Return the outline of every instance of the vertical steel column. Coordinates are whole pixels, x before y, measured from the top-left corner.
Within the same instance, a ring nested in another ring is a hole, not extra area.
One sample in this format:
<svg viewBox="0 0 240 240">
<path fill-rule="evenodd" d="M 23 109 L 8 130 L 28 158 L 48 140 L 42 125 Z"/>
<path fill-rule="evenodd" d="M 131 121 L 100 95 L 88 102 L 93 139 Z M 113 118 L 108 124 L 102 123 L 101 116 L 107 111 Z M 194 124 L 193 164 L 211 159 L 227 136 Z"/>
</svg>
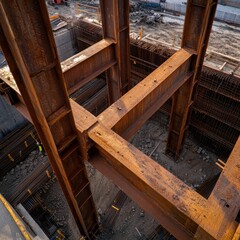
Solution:
<svg viewBox="0 0 240 240">
<path fill-rule="evenodd" d="M 1 46 L 22 96 L 26 104 L 36 129 L 47 153 L 50 161 L 68 202 L 74 217 L 82 235 L 91 238 L 91 234 L 94 234 L 98 227 L 97 215 L 92 197 L 89 181 L 79 146 L 78 136 L 75 125 L 63 75 L 61 69 L 45 3 L 43 0 L 34 1 L 30 0 L 13 0 L 9 2 L 4 0 L 0 0 L 0 42 Z"/>
<path fill-rule="evenodd" d="M 109 102 L 112 103 L 119 99 L 123 94 L 127 92 L 130 86 L 130 62 L 129 27 L 129 0 L 100 0 L 101 8 L 102 22 L 103 30 L 103 34 L 104 38 L 111 38 L 115 43 L 115 55 L 117 62 L 113 67 L 106 71 L 106 73 L 108 88 Z"/>
<path fill-rule="evenodd" d="M 192 52 L 195 54 L 191 65 L 194 72 L 193 77 L 188 81 L 174 94 L 173 98 L 171 115 L 170 120 L 169 132 L 167 144 L 167 151 L 173 153 L 176 159 L 178 157 L 180 152 L 186 129 L 187 129 L 187 121 L 189 116 L 190 108 L 193 102 L 194 95 L 196 88 L 196 84 L 200 74 L 211 30 L 217 6 L 218 0 L 189 0 L 187 6 L 182 42 L 182 48 Z"/>
</svg>

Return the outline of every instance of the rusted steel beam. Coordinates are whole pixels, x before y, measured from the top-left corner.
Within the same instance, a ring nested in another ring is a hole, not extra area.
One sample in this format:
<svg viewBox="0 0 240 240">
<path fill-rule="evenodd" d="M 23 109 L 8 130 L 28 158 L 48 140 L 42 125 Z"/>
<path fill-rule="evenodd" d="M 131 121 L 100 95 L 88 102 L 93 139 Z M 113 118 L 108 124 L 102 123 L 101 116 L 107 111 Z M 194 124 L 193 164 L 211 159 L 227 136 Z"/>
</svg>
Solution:
<svg viewBox="0 0 240 240">
<path fill-rule="evenodd" d="M 158 212 L 160 216 L 157 218 L 162 226 L 165 227 L 179 239 L 191 239 L 195 232 L 198 226 L 203 220 L 208 208 L 207 200 L 202 197 L 184 183 L 133 146 L 120 137 L 114 132 L 99 124 L 88 131 L 89 138 L 94 141 L 100 154 L 111 167 L 126 180 L 131 187 L 138 189 L 137 193 L 142 192 L 147 198 L 142 197 L 149 200 L 148 204 L 151 203 Z M 143 205 L 144 209 L 148 210 L 147 206 Z M 123 187 L 124 183 L 120 183 L 120 187 Z M 135 195 L 134 200 L 139 201 Z"/>
<path fill-rule="evenodd" d="M 174 236 L 181 240 L 188 239 L 193 239 L 194 234 L 181 224 L 173 218 L 174 216 L 167 215 L 165 211 L 158 204 L 154 202 L 152 198 L 145 194 L 144 191 L 137 188 L 132 184 L 113 166 L 103 157 L 99 156 L 94 156 L 96 157 L 91 158 L 90 162 L 93 166 L 95 168 L 99 171 L 105 176 L 107 177 L 115 184 L 134 201 L 138 204 L 138 206 L 151 216 L 157 221 Z"/>
<path fill-rule="evenodd" d="M 113 104 L 101 114 L 98 117 L 99 121 L 103 123 L 106 127 L 111 128 L 126 139 L 131 137 L 139 130 L 146 120 L 150 118 L 175 92 L 178 88 L 188 80 L 192 75 L 190 63 L 191 61 L 192 54 L 182 48 L 158 68 Z"/>
<path fill-rule="evenodd" d="M 73 101 L 71 99 L 71 104 L 78 131 L 88 144 L 85 147 L 86 153 L 86 157 L 93 166 L 109 178 L 116 184 L 142 208 L 156 219 L 163 226 L 175 236 L 179 239 L 213 239 L 232 239 L 237 229 L 238 225 L 235 221 L 237 215 L 240 207 L 240 182 L 239 175 L 240 137 L 208 201 L 158 164 L 145 155 L 123 139 L 114 132 L 97 122 L 97 118 Z M 97 148 L 94 155 L 87 156 L 89 147 Z"/>
<path fill-rule="evenodd" d="M 118 99 L 125 93 L 129 90 L 130 80 L 130 51 L 129 42 L 130 44 L 129 35 L 129 0 L 100 0 L 101 12 L 102 17 L 103 37 L 112 39 L 115 43 L 115 54 L 117 63 L 108 70 L 106 71 L 107 83 L 108 83 L 109 101 L 111 103 L 115 102 Z"/>
<path fill-rule="evenodd" d="M 0 1 L 0 42 L 4 53 L 24 101 L 29 111 L 32 120 L 49 158 L 51 164 L 62 188 L 79 228 L 82 234 L 89 238 L 98 228 L 98 224 L 97 215 L 93 201 L 86 171 L 79 147 L 78 135 L 76 129 L 62 72 L 49 20 L 47 9 L 44 1 L 18 0 L 13 0 L 10 5 L 7 1 Z"/>
<path fill-rule="evenodd" d="M 195 56 L 192 60 L 191 66 L 194 71 L 193 77 L 182 86 L 176 93 L 173 98 L 173 103 L 171 115 L 170 119 L 170 123 L 168 139 L 167 144 L 167 151 L 171 152 L 175 155 L 176 159 L 179 155 L 187 127 L 188 119 L 196 88 L 196 84 L 200 74 L 202 67 L 205 54 L 207 47 L 210 34 L 214 17 L 216 10 L 218 0 L 189 0 L 187 5 L 187 9 L 185 18 L 184 29 L 182 40 L 182 47 L 192 52 Z"/>
<path fill-rule="evenodd" d="M 235 221 L 240 210 L 240 146 L 240 137 L 239 137 L 227 162 L 208 200 L 208 204 L 210 204 L 212 210 L 207 213 L 205 221 L 201 225 L 196 232 L 195 239 L 232 239 L 238 227 L 238 223 Z M 214 236 L 211 238 L 208 236 Z"/>
<path fill-rule="evenodd" d="M 97 123 L 97 118 L 81 106 L 71 99 L 70 98 L 70 102 L 74 117 L 74 119 L 80 140 L 81 144 L 81 149 L 83 154 L 83 158 L 85 161 L 89 160 L 89 154 L 88 152 L 90 148 L 92 145 L 92 143 L 88 137 L 88 130 L 92 127 Z"/>
<path fill-rule="evenodd" d="M 105 127 L 101 123 L 97 125 L 97 118 L 90 114 L 85 114 L 84 109 L 71 101 L 72 106 L 75 119 L 79 119 L 77 126 L 81 134 L 85 133 L 85 137 L 89 137 L 95 144 L 91 143 L 86 149 L 88 149 L 90 145 L 98 149 L 97 155 L 90 155 L 90 163 L 105 175 L 111 179 L 146 211 L 150 214 L 157 220 L 178 239 L 191 239 L 195 237 L 197 239 L 232 239 L 237 229 L 238 225 L 235 221 L 240 205 L 240 184 L 239 175 L 240 169 L 239 165 L 240 147 L 240 137 L 237 143 L 216 186 L 208 200 L 204 198 L 194 191 L 180 180 L 166 170 L 123 139 L 114 132 Z M 77 116 L 87 116 L 81 119 Z"/>
<path fill-rule="evenodd" d="M 238 227 L 232 239 L 233 240 L 239 240 L 240 238 L 240 224 L 238 224 Z"/>
<path fill-rule="evenodd" d="M 105 71 L 111 67 L 116 64 L 115 51 L 113 41 L 110 39 L 104 39 L 91 46 L 85 50 L 75 55 L 61 63 L 62 69 L 66 83 L 69 95 L 71 94 L 80 88 L 85 84 L 92 80 Z"/>
<path fill-rule="evenodd" d="M 85 143 L 85 156 L 93 165 L 97 169 L 112 180 L 146 211 L 150 214 L 172 233 L 180 239 L 191 239 L 194 235 L 203 215 L 208 208 L 206 200 L 180 180 L 119 136 L 111 130 L 98 123 L 97 118 L 73 101 L 70 101 L 72 107 L 77 129 L 80 137 Z M 94 152 L 98 154 L 88 156 L 88 149 L 91 147 L 96 148 Z"/>
</svg>

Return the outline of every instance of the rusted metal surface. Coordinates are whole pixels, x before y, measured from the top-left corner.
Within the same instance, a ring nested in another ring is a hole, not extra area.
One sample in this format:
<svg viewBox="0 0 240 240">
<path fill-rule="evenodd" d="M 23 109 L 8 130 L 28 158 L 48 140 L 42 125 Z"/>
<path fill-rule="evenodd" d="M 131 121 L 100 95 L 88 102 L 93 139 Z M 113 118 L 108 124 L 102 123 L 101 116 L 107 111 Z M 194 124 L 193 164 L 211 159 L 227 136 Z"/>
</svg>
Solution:
<svg viewBox="0 0 240 240">
<path fill-rule="evenodd" d="M 149 197 L 145 194 L 145 190 L 140 190 L 135 187 L 131 184 L 129 184 L 129 181 L 124 178 L 121 173 L 108 163 L 105 159 L 100 157 L 96 157 L 91 159 L 90 163 L 104 175 L 108 177 L 111 180 L 118 186 L 134 201 L 145 211 L 153 217 L 160 223 L 162 223 L 165 228 L 175 236 L 177 236 L 181 239 L 192 239 L 193 235 L 188 229 L 184 229 L 181 225 L 172 219 L 169 215 L 165 214 L 165 211 L 159 208 L 159 205 L 154 202 L 151 197 Z"/>
<path fill-rule="evenodd" d="M 75 119 L 80 121 L 77 126 L 81 135 L 84 131 L 95 144 L 94 148 L 98 148 L 98 152 L 94 151 L 96 155 L 91 155 L 90 159 L 90 163 L 105 175 L 114 181 L 123 191 L 140 205 L 140 207 L 156 218 L 162 226 L 172 233 L 177 239 L 203 239 L 199 233 L 200 229 L 204 231 L 204 239 L 231 239 L 235 232 L 237 227 L 235 220 L 238 213 L 240 201 L 234 201 L 240 197 L 239 189 L 239 164 L 240 138 L 234 150 L 225 168 L 228 174 L 223 171 L 219 179 L 223 179 L 221 183 L 217 184 L 213 191 L 212 195 L 214 200 L 215 193 L 217 193 L 217 198 L 221 203 L 221 197 L 223 197 L 225 204 L 233 205 L 230 212 L 227 207 L 221 210 L 209 200 L 204 198 L 186 185 L 180 180 L 142 153 L 115 133 L 104 126 L 107 123 L 103 123 L 96 124 L 98 119 L 88 113 L 86 120 L 77 116 L 85 116 L 85 110 L 71 102 Z M 204 224 L 205 220 L 217 225 L 212 229 Z M 229 183 L 226 194 L 220 185 Z M 221 230 L 223 221 L 218 219 L 219 217 L 224 219 L 223 229 Z M 228 181 L 225 180 L 226 173 L 228 177 Z M 228 229 L 227 234 L 225 229 Z M 236 183 L 238 187 L 235 188 Z"/>
<path fill-rule="evenodd" d="M 207 1 L 203 0 L 191 0 L 188 2 L 184 25 L 184 28 L 182 40 L 182 48 L 187 49 L 196 55 L 191 64 L 194 71 L 194 76 L 182 86 L 176 93 L 173 97 L 173 104 L 171 114 L 169 132 L 167 144 L 167 150 L 174 154 L 175 158 L 178 158 L 181 148 L 188 122 L 188 118 L 190 114 L 190 109 L 192 105 L 193 101 L 194 94 L 196 90 L 196 84 L 198 79 L 201 72 L 203 62 L 208 43 L 213 21 L 217 6 L 218 0 L 211 0 Z"/>
<path fill-rule="evenodd" d="M 112 167 L 122 176 L 127 180 L 128 184 L 132 186 L 131 193 L 127 192 L 141 207 L 147 211 L 153 207 L 154 209 L 154 217 L 167 229 L 180 239 L 188 239 L 192 238 L 194 232 L 202 217 L 207 208 L 206 200 L 199 196 L 186 185 L 168 172 L 162 167 L 136 149 L 128 143 L 116 136 L 113 132 L 111 133 L 101 127 L 97 127 L 89 133 L 91 138 L 97 143 L 97 147 L 101 154 Z M 124 189 L 128 188 L 128 186 L 124 187 L 122 181 L 120 185 Z M 141 200 L 143 201 L 148 199 L 148 201 L 141 205 Z M 139 191 L 132 191 L 135 187 Z M 187 221 L 189 225 L 185 227 Z M 139 193 L 142 192 L 140 196 L 136 193 Z"/>
<path fill-rule="evenodd" d="M 111 67 L 116 64 L 113 41 L 109 39 L 103 39 L 97 43 L 68 59 L 61 64 L 65 80 L 67 84 L 68 93 L 71 94 L 102 73 Z M 81 74 L 78 73 L 81 72 Z"/>
<path fill-rule="evenodd" d="M 106 123 L 106 126 L 113 129 L 117 133 L 127 139 L 133 136 L 136 131 L 141 128 L 145 121 L 151 117 L 172 95 L 178 88 L 192 76 L 190 65 L 192 54 L 182 49 L 177 52 L 157 69 L 149 75 L 142 81 L 128 92 L 120 99 L 113 104 L 101 114 L 98 116 L 99 121 Z"/>
<path fill-rule="evenodd" d="M 147 158 L 140 153 L 136 153 L 134 147 L 125 142 L 125 144 L 115 136 L 111 140 L 110 133 L 100 128 L 95 127 L 90 133 L 90 138 L 96 141 L 97 137 L 97 147 L 101 154 L 106 160 L 97 159 L 93 160 L 93 165 L 105 174 L 111 176 L 127 194 L 139 203 L 141 207 L 148 211 L 149 211 L 149 203 L 141 204 L 142 197 L 146 199 L 145 195 L 148 195 L 147 187 L 144 187 L 142 181 L 152 180 L 148 183 L 148 187 L 156 182 L 158 182 L 160 189 L 164 189 L 164 193 L 168 192 L 171 188 L 171 192 L 176 187 L 176 195 L 172 193 L 168 196 L 177 196 L 178 204 L 174 203 L 174 207 L 182 209 L 187 215 L 191 215 L 191 221 L 181 218 L 186 224 L 185 232 L 177 223 L 170 219 L 170 223 L 165 219 L 159 219 L 162 217 L 167 218 L 166 214 L 167 210 L 164 207 L 164 213 L 159 213 L 156 206 L 154 209 L 154 215 L 156 219 L 176 237 L 179 239 L 187 239 L 192 238 L 191 233 L 195 228 L 192 222 L 197 211 L 196 209 L 193 210 L 194 214 L 191 214 L 189 205 L 192 199 L 194 207 L 198 208 L 201 201 L 195 199 L 198 193 L 194 193 L 194 197 L 186 196 L 184 193 L 182 196 L 183 182 L 179 186 L 174 185 L 178 183 L 175 179 L 167 180 L 168 183 L 174 182 L 173 186 L 164 187 L 164 178 L 168 175 L 164 173 L 163 176 L 157 166 L 153 166 L 157 173 L 156 176 L 153 169 L 150 172 L 151 159 L 147 160 Z M 197 218 L 200 223 L 199 229 L 204 229 L 204 235 L 196 234 L 195 239 L 231 239 L 237 227 L 235 220 L 240 207 L 239 195 L 239 180 L 238 178 L 240 169 L 239 166 L 239 159 L 240 139 L 234 149 L 226 168 L 229 174 L 227 180 L 225 178 L 226 172 L 222 174 L 215 188 L 208 201 L 203 204 L 207 209 L 202 209 L 200 210 L 201 214 Z M 130 188 L 129 183 L 133 184 L 137 188 L 144 188 L 144 196 L 139 196 L 134 188 L 128 189 Z M 146 175 L 138 180 L 133 180 L 138 174 L 130 174 L 130 171 L 136 171 L 140 174 Z M 128 180 L 128 184 L 118 179 L 118 173 L 125 177 L 123 178 Z M 217 204 L 224 205 L 226 210 L 220 210 Z M 159 201 L 152 198 L 155 194 L 151 193 L 151 203 Z M 187 206 L 182 201 L 182 197 L 187 199 Z M 154 176 L 158 178 L 161 176 L 161 180 L 154 181 Z M 165 204 L 161 201 L 157 206 L 163 206 Z M 212 225 L 205 224 L 207 218 Z M 175 215 L 176 219 L 178 214 L 174 211 L 171 216 Z M 114 160 L 118 158 L 116 166 Z M 230 206 L 230 211 L 227 206 L 228 202 Z M 130 167 L 124 168 L 128 163 Z M 131 160 L 136 159 L 136 164 Z M 100 162 L 101 161 L 107 161 L 107 163 Z M 117 150 L 119 145 L 121 149 Z M 119 165 L 121 161 L 123 165 Z M 217 201 L 215 198 L 217 193 Z M 216 205 L 212 203 L 216 201 Z M 177 207 L 179 203 L 181 207 Z M 112 168 L 116 170 L 115 173 Z M 237 187 L 235 189 L 235 183 Z M 226 193 L 226 187 L 228 190 Z M 161 198 L 163 195 L 161 192 Z"/>
<path fill-rule="evenodd" d="M 200 49 L 199 59 L 195 56 L 197 52 L 186 49 L 181 49 L 147 78 L 122 97 L 103 114 L 96 118 L 82 107 L 72 101 L 69 101 L 60 66 L 50 31 L 43 35 L 44 31 L 50 29 L 47 13 L 43 1 L 33 3 L 28 0 L 22 0 L 27 6 L 21 5 L 17 8 L 19 1 L 14 1 L 11 7 L 0 1 L 1 25 L 1 43 L 16 81 L 54 168 L 81 230 L 88 236 L 95 228 L 96 214 L 92 200 L 84 166 L 82 160 L 90 160 L 93 165 L 116 183 L 145 210 L 153 216 L 169 231 L 179 239 L 224 239 L 233 237 L 238 228 L 235 222 L 236 215 L 239 208 L 239 163 L 240 139 L 238 142 L 225 168 L 220 177 L 221 181 L 216 186 L 209 200 L 205 199 L 161 166 L 142 153 L 116 133 L 118 131 L 127 138 L 138 128 L 184 83 L 190 82 L 193 68 L 195 77 L 199 69 L 194 68 L 195 59 L 201 63 L 202 49 Z M 21 21 L 20 28 L 9 31 L 16 23 L 14 16 L 18 11 L 23 12 L 29 8 L 34 10 L 22 15 Z M 25 16 L 31 16 L 33 26 L 22 29 L 27 23 L 23 21 Z M 49 96 L 43 95 L 42 86 L 52 90 Z M 36 50 L 35 37 L 38 33 L 43 37 L 44 41 L 39 38 L 39 43 Z M 209 29 L 203 29 L 204 35 L 202 39 L 204 44 Z M 29 38 L 28 31 L 41 28 L 39 32 L 34 32 Z M 201 1 L 190 1 L 202 9 Z M 195 46 L 190 34 L 190 47 Z M 35 51 L 28 54 L 27 47 Z M 41 59 L 42 53 L 46 53 L 45 58 Z M 79 143 L 81 150 L 81 156 L 78 152 Z M 116 5 L 108 2 L 110 8 Z M 221 184 L 226 187 L 226 191 L 221 188 Z M 11 26 L 7 19 L 11 19 Z M 76 128 L 79 133 L 76 137 Z M 117 128 L 113 132 L 112 127 Z M 62 145 L 62 139 L 66 144 Z M 129 130 L 130 134 L 124 131 Z M 107 33 L 111 36 L 111 31 Z M 220 229 L 224 225 L 224 230 Z"/>
<path fill-rule="evenodd" d="M 239 79 L 237 76 L 229 75 L 220 71 L 204 65 L 201 74 L 201 75 L 198 79 L 198 87 L 194 99 L 193 109 L 189 123 L 191 131 L 199 142 L 207 147 L 216 150 L 221 158 L 227 159 L 233 147 L 240 132 L 238 127 L 240 123 L 240 117 L 238 113 L 240 109 L 239 101 L 240 97 L 240 88 Z M 171 56 L 175 51 L 164 46 L 160 45 L 156 45 L 134 39 L 130 39 L 131 61 L 131 82 L 133 86 L 135 85 L 143 79 Z M 101 27 L 82 21 L 77 21 L 74 26 L 77 37 L 82 36 L 81 41 L 79 41 L 80 50 L 86 46 L 89 46 L 99 39 L 101 39 Z M 208 116 L 206 121 L 205 115 Z"/>
<path fill-rule="evenodd" d="M 100 0 L 101 12 L 102 17 L 103 37 L 112 39 L 115 43 L 115 54 L 117 62 L 114 66 L 107 70 L 106 75 L 108 85 L 108 89 L 109 99 L 110 104 L 114 102 L 118 99 L 125 93 L 129 90 L 130 84 L 130 66 L 129 31 L 129 0 L 121 0 L 123 1 L 115 0 Z"/>
<path fill-rule="evenodd" d="M 0 39 L 2 48 L 4 53 L 22 96 L 26 104 L 36 129 L 65 195 L 79 228 L 82 234 L 87 237 L 91 237 L 91 233 L 95 231 L 98 227 L 97 215 L 93 201 L 87 175 L 81 154 L 79 150 L 79 143 L 73 118 L 66 88 L 51 29 L 47 10 L 44 1 L 37 1 L 24 0 L 20 1 L 12 1 L 11 6 L 5 1 L 0 1 L 0 12 L 1 16 L 0 29 Z"/>
<path fill-rule="evenodd" d="M 237 229 L 235 233 L 233 238 L 231 239 L 234 240 L 239 240 L 240 236 L 240 224 L 239 224 Z"/>
</svg>

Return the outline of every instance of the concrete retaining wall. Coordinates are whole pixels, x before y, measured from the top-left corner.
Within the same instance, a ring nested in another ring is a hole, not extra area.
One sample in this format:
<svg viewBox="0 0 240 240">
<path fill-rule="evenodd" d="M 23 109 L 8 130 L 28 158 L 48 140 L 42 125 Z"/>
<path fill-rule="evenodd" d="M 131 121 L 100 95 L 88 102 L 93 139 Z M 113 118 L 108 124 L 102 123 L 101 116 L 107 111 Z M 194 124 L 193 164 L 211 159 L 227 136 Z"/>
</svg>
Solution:
<svg viewBox="0 0 240 240">
<path fill-rule="evenodd" d="M 71 29 L 65 29 L 60 32 L 54 34 L 55 41 L 57 48 L 60 60 L 61 61 L 63 61 L 74 55 L 77 51 L 74 34 L 74 31 Z"/>
<path fill-rule="evenodd" d="M 240 14 L 227 12 L 218 10 L 216 11 L 215 20 L 221 21 L 232 24 L 239 25 L 240 25 Z M 180 13 L 181 14 L 185 15 L 186 11 L 186 6 L 185 4 L 171 3 L 164 3 L 163 5 L 165 9 L 172 11 L 175 11 Z M 240 5 L 240 0 L 239 3 Z"/>
<path fill-rule="evenodd" d="M 219 4 L 226 5 L 228 6 L 240 8 L 240 1 L 238 0 L 219 0 Z"/>
<path fill-rule="evenodd" d="M 238 14 L 226 12 L 217 10 L 216 12 L 215 19 L 221 21 L 232 24 L 240 25 L 240 15 Z"/>
<path fill-rule="evenodd" d="M 168 10 L 176 12 L 180 12 L 178 13 L 185 15 L 186 11 L 186 6 L 185 4 L 171 3 L 165 2 L 167 3 L 162 4 L 165 9 Z"/>
</svg>

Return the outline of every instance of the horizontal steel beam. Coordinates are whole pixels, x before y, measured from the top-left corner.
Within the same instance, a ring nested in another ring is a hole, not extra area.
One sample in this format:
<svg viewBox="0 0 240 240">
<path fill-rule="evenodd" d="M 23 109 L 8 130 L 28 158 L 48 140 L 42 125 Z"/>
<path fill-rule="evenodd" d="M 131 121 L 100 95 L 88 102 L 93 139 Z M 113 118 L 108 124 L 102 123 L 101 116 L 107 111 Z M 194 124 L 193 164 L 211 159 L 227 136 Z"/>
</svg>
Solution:
<svg viewBox="0 0 240 240">
<path fill-rule="evenodd" d="M 173 235 L 178 237 L 178 239 L 192 239 L 194 235 L 188 229 L 183 227 L 180 223 L 176 222 L 173 218 L 165 213 L 159 205 L 152 201 L 151 197 L 147 196 L 143 191 L 136 188 L 133 184 L 129 184 L 128 180 L 111 165 L 105 158 L 100 156 L 92 157 L 90 162 L 94 168 L 95 168 L 108 178 L 115 184 L 134 201 L 138 204 L 139 207 L 143 209 Z"/>
<path fill-rule="evenodd" d="M 71 94 L 96 77 L 111 67 L 116 64 L 115 52 L 114 45 L 113 41 L 109 39 L 103 39 L 95 44 L 66 60 L 61 63 L 61 65 L 64 76 L 69 94 Z"/>
<path fill-rule="evenodd" d="M 107 109 L 103 113 L 98 116 L 99 121 L 103 123 L 106 127 L 111 128 L 117 133 L 127 139 L 134 135 L 138 129 L 140 129 L 144 122 L 152 116 L 173 94 L 183 84 L 192 76 L 191 67 L 190 65 L 192 54 L 185 50 L 183 48 L 177 52 L 164 63 L 133 88 Z"/>
<path fill-rule="evenodd" d="M 160 224 L 172 233 L 179 239 L 191 239 L 193 236 L 198 226 L 203 220 L 209 208 L 209 206 L 206 199 L 205 199 L 180 180 L 161 166 L 126 141 L 111 130 L 99 124 L 90 129 L 88 133 L 90 139 L 94 141 L 101 157 L 103 157 L 112 168 L 125 179 L 130 186 L 137 189 L 137 196 L 140 192 L 143 199 L 149 199 L 148 205 L 151 204 L 157 208 L 159 216 L 155 219 L 160 220 Z M 142 206 L 146 211 L 150 208 L 144 204 Z M 120 182 L 120 188 L 124 187 L 124 182 Z M 134 196 L 134 200 L 138 202 L 138 198 Z"/>
<path fill-rule="evenodd" d="M 73 111 L 76 124 L 79 134 L 89 145 L 85 147 L 87 153 L 90 146 L 94 146 L 99 151 L 92 151 L 96 154 L 91 154 L 89 158 L 91 164 L 116 184 L 142 208 L 156 219 L 164 227 L 179 239 L 211 239 L 231 239 L 237 230 L 238 225 L 235 221 L 240 207 L 240 182 L 239 175 L 240 169 L 239 165 L 240 143 L 240 137 L 209 199 L 205 199 L 172 174 L 144 154 L 126 141 L 114 132 L 97 122 L 97 118 L 73 101 L 70 101 Z M 92 141 L 87 140 L 88 136 Z"/>
<path fill-rule="evenodd" d="M 93 166 L 106 176 L 112 180 L 146 211 L 158 220 L 163 226 L 180 239 L 191 239 L 194 235 L 201 220 L 202 215 L 207 211 L 207 201 L 197 193 L 176 177 L 119 136 L 111 130 L 98 123 L 97 118 L 87 111 L 82 107 L 72 100 L 70 100 L 71 105 L 75 120 L 76 128 L 78 129 L 79 137 L 86 144 L 82 145 L 85 150 L 85 160 L 89 159 Z M 93 146 L 98 150 L 96 154 L 88 156 L 88 149 Z"/>
<path fill-rule="evenodd" d="M 102 73 L 117 63 L 115 55 L 115 45 L 111 39 L 104 39 L 77 54 L 66 60 L 61 63 L 61 65 L 66 84 L 67 89 L 69 95 L 73 93 L 87 83 L 94 79 Z M 0 76 L 2 80 L 18 93 L 20 92 L 10 71 L 8 67 L 1 68 Z"/>
</svg>

